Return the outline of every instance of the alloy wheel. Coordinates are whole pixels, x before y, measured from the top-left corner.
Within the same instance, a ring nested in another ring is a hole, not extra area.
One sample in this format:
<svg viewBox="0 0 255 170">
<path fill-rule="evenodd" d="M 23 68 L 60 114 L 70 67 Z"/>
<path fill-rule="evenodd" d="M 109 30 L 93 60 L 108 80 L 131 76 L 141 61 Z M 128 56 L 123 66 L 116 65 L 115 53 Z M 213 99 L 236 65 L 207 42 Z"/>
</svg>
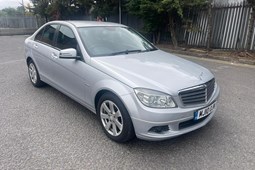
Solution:
<svg viewBox="0 0 255 170">
<path fill-rule="evenodd" d="M 119 136 L 121 133 L 123 129 L 123 120 L 122 115 L 120 110 L 115 103 L 109 100 L 105 100 L 107 101 L 102 102 L 100 109 L 100 117 L 103 125 L 105 129 L 110 135 L 115 136 Z"/>
<path fill-rule="evenodd" d="M 29 66 L 29 75 L 32 82 L 32 83 L 36 84 L 37 80 L 37 71 L 34 64 L 32 63 L 30 63 Z"/>
</svg>

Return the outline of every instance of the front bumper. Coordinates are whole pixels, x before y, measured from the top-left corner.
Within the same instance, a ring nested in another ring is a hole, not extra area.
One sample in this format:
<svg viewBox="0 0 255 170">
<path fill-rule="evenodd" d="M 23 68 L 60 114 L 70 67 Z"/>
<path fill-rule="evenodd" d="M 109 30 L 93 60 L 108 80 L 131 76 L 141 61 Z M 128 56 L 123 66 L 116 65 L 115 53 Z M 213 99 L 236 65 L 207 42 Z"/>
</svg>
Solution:
<svg viewBox="0 0 255 170">
<path fill-rule="evenodd" d="M 204 126 L 211 120 L 215 113 L 217 109 L 217 104 L 211 114 L 204 118 L 198 121 L 193 121 L 194 117 L 194 112 L 203 108 L 204 108 L 217 101 L 219 96 L 219 88 L 220 87 L 216 86 L 215 90 L 210 100 L 206 104 L 194 107 L 183 108 L 161 109 L 149 108 L 143 105 L 135 98 L 135 94 L 125 96 L 122 100 L 125 103 L 126 107 L 130 114 L 132 120 L 136 135 L 138 138 L 146 140 L 155 141 L 163 140 L 175 137 L 195 130 Z M 160 132 L 150 131 L 155 127 L 168 127 L 167 130 Z M 185 124 L 185 127 L 180 125 Z"/>
</svg>

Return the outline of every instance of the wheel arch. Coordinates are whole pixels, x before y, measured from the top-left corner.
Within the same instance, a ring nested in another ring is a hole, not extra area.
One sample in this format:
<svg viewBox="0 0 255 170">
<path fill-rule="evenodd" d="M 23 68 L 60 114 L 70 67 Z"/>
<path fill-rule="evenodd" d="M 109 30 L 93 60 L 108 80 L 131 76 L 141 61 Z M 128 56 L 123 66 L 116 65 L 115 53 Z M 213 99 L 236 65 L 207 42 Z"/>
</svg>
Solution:
<svg viewBox="0 0 255 170">
<path fill-rule="evenodd" d="M 99 100 L 101 97 L 102 96 L 106 93 L 112 93 L 112 92 L 108 90 L 103 89 L 99 91 L 98 92 L 95 97 L 94 100 L 94 104 L 96 112 L 97 114 L 97 107 Z"/>
<path fill-rule="evenodd" d="M 98 83 L 93 87 L 92 94 L 93 97 L 92 97 L 95 110 L 97 113 L 97 107 L 100 97 L 104 95 L 106 93 L 111 93 L 111 94 L 116 96 L 123 104 L 126 108 L 128 108 L 127 107 L 121 96 L 132 93 L 130 87 L 126 86 L 127 85 L 120 83 L 122 82 L 118 82 L 111 80 L 107 80 Z"/>
<path fill-rule="evenodd" d="M 118 99 L 122 102 L 125 107 L 126 107 L 125 104 L 119 95 L 115 92 L 111 90 L 107 89 L 100 89 L 102 90 L 98 91 L 94 99 L 94 103 L 96 112 L 97 114 L 97 107 L 99 100 L 104 94 L 109 93 L 117 97 L 118 97 Z"/>
<path fill-rule="evenodd" d="M 27 67 L 29 63 L 29 62 L 34 60 L 29 56 L 26 58 Z"/>
</svg>

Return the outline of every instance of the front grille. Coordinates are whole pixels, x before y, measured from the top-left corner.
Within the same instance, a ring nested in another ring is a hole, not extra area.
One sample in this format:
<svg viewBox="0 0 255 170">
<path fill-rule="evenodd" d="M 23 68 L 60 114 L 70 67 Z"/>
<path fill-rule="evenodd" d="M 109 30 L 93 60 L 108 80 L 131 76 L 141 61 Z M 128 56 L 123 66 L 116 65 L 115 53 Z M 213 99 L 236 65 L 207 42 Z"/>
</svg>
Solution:
<svg viewBox="0 0 255 170">
<path fill-rule="evenodd" d="M 207 101 L 210 99 L 214 91 L 215 85 L 215 79 L 213 79 L 211 80 L 206 83 L 205 82 L 207 89 Z"/>
<path fill-rule="evenodd" d="M 213 77 L 213 79 L 209 81 L 204 84 L 191 88 L 184 90 L 179 93 L 179 95 L 183 104 L 183 105 L 187 106 L 188 105 L 193 105 L 206 103 L 211 97 L 214 91 L 215 85 L 215 80 Z"/>
</svg>

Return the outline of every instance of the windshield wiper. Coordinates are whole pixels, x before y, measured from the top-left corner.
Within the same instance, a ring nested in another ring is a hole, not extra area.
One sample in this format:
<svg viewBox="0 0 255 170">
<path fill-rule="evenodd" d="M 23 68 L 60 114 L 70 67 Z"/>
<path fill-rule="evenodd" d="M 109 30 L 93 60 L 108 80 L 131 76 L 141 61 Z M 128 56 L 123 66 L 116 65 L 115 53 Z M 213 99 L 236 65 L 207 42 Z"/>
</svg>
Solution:
<svg viewBox="0 0 255 170">
<path fill-rule="evenodd" d="M 125 54 L 133 53 L 137 52 L 138 53 L 142 51 L 143 50 L 126 50 L 124 51 L 116 52 L 109 54 L 112 55 Z"/>
</svg>

